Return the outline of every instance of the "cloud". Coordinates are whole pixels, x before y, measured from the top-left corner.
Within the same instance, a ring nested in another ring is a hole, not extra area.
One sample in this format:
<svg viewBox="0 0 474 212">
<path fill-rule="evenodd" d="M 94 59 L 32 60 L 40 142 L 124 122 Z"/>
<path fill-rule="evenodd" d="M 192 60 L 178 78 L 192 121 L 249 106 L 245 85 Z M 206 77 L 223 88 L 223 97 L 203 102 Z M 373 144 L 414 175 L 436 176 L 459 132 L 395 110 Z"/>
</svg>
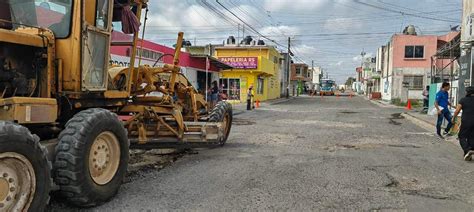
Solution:
<svg viewBox="0 0 474 212">
<path fill-rule="evenodd" d="M 362 56 L 360 55 L 358 55 L 354 57 L 351 59 L 355 62 L 361 62 L 362 60 Z M 374 54 L 372 53 L 365 53 L 367 54 L 363 57 L 365 58 L 369 58 L 374 57 Z"/>
<path fill-rule="evenodd" d="M 354 30 L 363 28 L 363 24 L 359 21 L 357 21 L 351 18 L 335 18 L 333 19 L 329 19 L 325 21 L 324 27 L 326 30 L 337 31 L 342 31 L 347 32 L 351 30 Z"/>
<path fill-rule="evenodd" d="M 343 66 L 344 62 L 345 61 L 339 61 L 335 63 L 330 63 L 329 66 Z"/>
<path fill-rule="evenodd" d="M 274 35 L 280 36 L 291 37 L 297 35 L 301 33 L 301 29 L 298 27 L 294 27 L 288 26 L 282 25 L 284 26 L 269 26 L 265 27 L 259 31 L 262 33 L 262 34 L 271 36 Z"/>
<path fill-rule="evenodd" d="M 311 46 L 304 44 L 300 45 L 293 46 L 293 49 L 297 51 L 296 53 L 300 55 L 300 56 L 307 57 L 313 55 L 318 51 L 314 46 Z"/>
<path fill-rule="evenodd" d="M 264 2 L 264 6 L 266 10 L 273 11 L 286 11 L 290 10 L 299 11 L 313 11 L 319 9 L 324 6 L 331 1 L 327 0 L 290 0 L 292 1 L 284 0 L 265 0 Z"/>
</svg>

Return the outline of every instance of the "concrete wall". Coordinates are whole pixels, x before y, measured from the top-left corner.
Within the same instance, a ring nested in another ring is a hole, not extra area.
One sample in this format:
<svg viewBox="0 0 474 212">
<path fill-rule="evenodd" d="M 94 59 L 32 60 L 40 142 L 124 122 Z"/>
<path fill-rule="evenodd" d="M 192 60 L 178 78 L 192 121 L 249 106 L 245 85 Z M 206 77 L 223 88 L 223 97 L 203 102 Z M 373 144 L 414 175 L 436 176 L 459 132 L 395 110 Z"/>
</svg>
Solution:
<svg viewBox="0 0 474 212">
<path fill-rule="evenodd" d="M 437 50 L 438 42 L 438 36 L 425 36 L 403 35 L 395 35 L 392 40 L 393 52 L 393 68 L 422 68 L 431 66 L 431 56 L 435 55 Z M 405 58 L 405 46 L 424 46 L 424 58 L 417 59 Z"/>
<path fill-rule="evenodd" d="M 392 82 L 393 80 L 391 76 L 389 77 L 382 78 L 381 82 L 382 84 L 382 99 L 386 101 L 391 101 L 392 97 Z"/>
<path fill-rule="evenodd" d="M 469 20 L 474 18 L 474 2 L 471 0 L 463 0 L 463 9 L 461 33 L 461 40 L 465 42 L 461 44 L 462 51 L 462 55 L 471 55 L 471 59 L 470 66 L 468 70 L 471 80 L 469 81 L 469 85 L 474 85 L 474 64 L 472 60 L 474 48 L 472 47 L 474 43 L 474 23 L 472 26 L 472 35 L 471 32 Z"/>
<path fill-rule="evenodd" d="M 423 76 L 423 88 L 427 86 L 429 84 L 427 74 L 432 69 L 428 68 L 395 68 L 394 71 L 393 81 L 392 88 L 392 99 L 396 98 L 405 99 L 406 99 L 406 94 L 407 90 L 403 86 L 404 75 L 405 76 Z M 409 90 L 409 98 L 412 99 L 423 99 L 422 93 L 424 89 L 419 89 L 421 90 Z"/>
<path fill-rule="evenodd" d="M 474 11 L 474 2 L 471 0 L 463 0 L 463 9 L 461 33 L 461 40 L 464 41 L 470 41 L 474 40 L 474 36 L 470 34 L 470 26 L 468 25 L 469 17 L 473 15 Z M 474 28 L 473 30 L 473 35 L 474 33 Z"/>
</svg>

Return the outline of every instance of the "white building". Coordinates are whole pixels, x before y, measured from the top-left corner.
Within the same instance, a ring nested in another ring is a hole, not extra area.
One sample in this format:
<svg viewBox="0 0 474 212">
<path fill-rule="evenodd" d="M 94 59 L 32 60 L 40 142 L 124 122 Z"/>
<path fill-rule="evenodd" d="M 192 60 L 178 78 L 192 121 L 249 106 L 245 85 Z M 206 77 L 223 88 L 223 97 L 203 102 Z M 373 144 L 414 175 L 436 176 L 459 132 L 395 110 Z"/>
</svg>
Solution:
<svg viewBox="0 0 474 212">
<path fill-rule="evenodd" d="M 311 70 L 312 74 L 312 84 L 317 92 L 318 91 L 319 91 L 321 80 L 322 75 L 323 77 L 323 71 L 321 67 L 315 67 Z"/>
</svg>

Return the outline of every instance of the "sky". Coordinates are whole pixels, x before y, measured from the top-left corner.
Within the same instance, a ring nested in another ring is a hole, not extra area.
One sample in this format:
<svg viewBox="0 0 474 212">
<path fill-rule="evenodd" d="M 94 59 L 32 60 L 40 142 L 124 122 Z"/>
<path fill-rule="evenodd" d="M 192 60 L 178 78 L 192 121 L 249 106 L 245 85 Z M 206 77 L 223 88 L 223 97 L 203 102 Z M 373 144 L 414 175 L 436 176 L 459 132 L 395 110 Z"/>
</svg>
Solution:
<svg viewBox="0 0 474 212">
<path fill-rule="evenodd" d="M 178 31 L 183 31 L 186 39 L 191 41 L 194 45 L 221 44 L 228 36 L 249 35 L 257 39 L 262 39 L 269 45 L 275 45 L 279 50 L 287 52 L 286 47 L 290 36 L 292 46 L 291 50 L 295 55 L 294 61 L 298 63 L 305 62 L 311 66 L 313 61 L 315 66 L 321 67 L 328 73 L 330 78 L 336 79 L 338 83 L 344 83 L 347 78 L 355 75 L 355 68 L 361 64 L 361 51 L 367 52 L 366 57 L 375 55 L 378 47 L 387 44 L 392 34 L 401 32 L 405 26 L 411 24 L 415 26 L 419 34 L 424 35 L 432 34 L 441 35 L 449 32 L 452 26 L 461 25 L 462 1 L 458 0 L 217 0 L 150 0 L 148 18 L 145 39 L 170 46 L 174 44 Z"/>
</svg>

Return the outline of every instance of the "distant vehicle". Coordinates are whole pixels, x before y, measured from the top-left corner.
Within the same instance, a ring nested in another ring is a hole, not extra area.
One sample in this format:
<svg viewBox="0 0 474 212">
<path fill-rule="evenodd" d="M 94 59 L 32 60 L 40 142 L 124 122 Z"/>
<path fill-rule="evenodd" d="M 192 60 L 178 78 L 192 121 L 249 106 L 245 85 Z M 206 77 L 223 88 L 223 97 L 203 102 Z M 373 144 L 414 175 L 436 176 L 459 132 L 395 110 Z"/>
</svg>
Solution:
<svg viewBox="0 0 474 212">
<path fill-rule="evenodd" d="M 321 83 L 320 94 L 322 95 L 326 95 L 333 96 L 335 93 L 335 81 L 330 79 L 323 79 Z"/>
</svg>

